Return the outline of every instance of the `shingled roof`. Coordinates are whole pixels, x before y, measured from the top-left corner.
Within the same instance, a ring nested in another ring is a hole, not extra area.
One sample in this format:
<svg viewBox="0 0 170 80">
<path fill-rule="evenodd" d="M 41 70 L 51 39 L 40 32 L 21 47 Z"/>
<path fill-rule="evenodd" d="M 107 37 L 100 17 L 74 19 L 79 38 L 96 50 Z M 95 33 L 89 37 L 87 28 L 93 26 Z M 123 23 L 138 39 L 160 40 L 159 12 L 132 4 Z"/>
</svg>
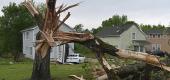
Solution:
<svg viewBox="0 0 170 80">
<path fill-rule="evenodd" d="M 128 22 L 130 23 L 126 23 L 124 24 L 119 26 L 105 27 L 99 32 L 96 34 L 96 36 L 101 37 L 115 36 L 119 36 L 121 34 L 125 31 L 129 29 L 132 25 L 136 25 L 137 27 L 137 24 L 133 22 Z"/>
<path fill-rule="evenodd" d="M 163 34 L 164 32 L 164 30 L 156 30 L 152 29 L 154 30 L 149 30 L 143 31 L 147 34 Z"/>
</svg>

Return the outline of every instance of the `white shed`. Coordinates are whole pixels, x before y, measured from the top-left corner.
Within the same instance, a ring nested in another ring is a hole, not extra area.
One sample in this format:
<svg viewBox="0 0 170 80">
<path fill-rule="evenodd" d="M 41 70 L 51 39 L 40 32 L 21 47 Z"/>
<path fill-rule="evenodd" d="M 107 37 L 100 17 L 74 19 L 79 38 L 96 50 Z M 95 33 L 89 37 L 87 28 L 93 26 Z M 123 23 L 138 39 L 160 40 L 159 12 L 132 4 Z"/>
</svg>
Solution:
<svg viewBox="0 0 170 80">
<path fill-rule="evenodd" d="M 34 59 L 35 53 L 35 46 L 36 36 L 39 31 L 39 29 L 36 25 L 36 27 L 34 27 L 22 30 L 21 33 L 22 31 L 23 41 L 23 53 L 25 56 L 25 57 L 29 58 Z M 73 54 L 74 54 L 74 43 L 70 43 L 66 44 L 59 46 L 52 47 L 50 57 L 52 61 L 57 61 L 61 63 L 65 63 L 66 61 L 67 56 Z M 64 32 L 74 32 L 75 30 L 66 24 L 64 24 L 58 29 Z"/>
</svg>

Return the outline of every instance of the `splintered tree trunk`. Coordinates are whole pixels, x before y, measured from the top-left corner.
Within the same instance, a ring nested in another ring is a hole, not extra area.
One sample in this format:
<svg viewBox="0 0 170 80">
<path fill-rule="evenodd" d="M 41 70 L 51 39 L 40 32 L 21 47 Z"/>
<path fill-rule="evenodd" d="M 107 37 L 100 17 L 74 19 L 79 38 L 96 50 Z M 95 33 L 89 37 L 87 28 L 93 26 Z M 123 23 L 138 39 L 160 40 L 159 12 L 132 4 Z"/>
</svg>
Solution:
<svg viewBox="0 0 170 80">
<path fill-rule="evenodd" d="M 105 71 L 107 75 L 108 79 L 109 80 L 117 80 L 117 78 L 115 76 L 113 71 L 111 67 L 106 60 L 104 56 L 105 51 L 108 51 L 109 50 L 104 48 L 103 47 L 104 45 L 102 43 L 102 45 L 99 43 L 94 39 L 95 40 L 91 40 L 86 42 L 81 43 L 80 41 L 80 45 L 81 44 L 92 50 L 92 51 L 96 53 L 96 57 L 101 65 Z M 114 48 L 113 46 L 112 49 L 109 48 L 110 53 L 111 52 L 115 52 L 116 50 L 115 46 Z M 107 47 L 105 46 L 107 48 L 109 47 Z M 114 55 L 113 53 L 112 55 Z"/>
<path fill-rule="evenodd" d="M 99 51 L 96 55 L 96 59 L 97 58 L 99 62 L 102 66 L 106 73 L 108 78 L 108 80 L 117 80 L 115 77 L 113 71 L 112 73 L 112 68 L 111 67 L 107 62 L 103 56 L 105 55 L 100 52 Z"/>
<path fill-rule="evenodd" d="M 105 71 L 107 75 L 107 79 L 110 80 L 119 80 L 119 79 L 116 75 L 109 63 L 107 61 L 104 55 L 104 53 L 100 53 L 103 51 L 97 50 L 95 51 L 99 53 L 96 53 L 96 57 L 101 65 Z"/>
<path fill-rule="evenodd" d="M 35 52 L 35 58 L 33 66 L 32 77 L 31 75 L 31 80 L 51 80 L 50 71 L 50 57 L 51 47 L 47 44 L 49 43 L 36 43 L 35 50 L 36 54 Z M 39 32 L 36 37 L 36 40 L 38 40 L 42 39 L 42 34 L 39 33 L 41 32 Z"/>
<path fill-rule="evenodd" d="M 61 26 L 69 17 L 71 15 L 69 11 L 66 16 L 65 16 L 62 21 L 60 18 L 61 13 L 62 13 L 73 7 L 78 6 L 78 4 L 79 3 L 68 6 L 64 5 L 63 4 L 56 8 L 55 8 L 57 0 L 46 0 L 46 8 L 45 15 L 41 14 L 33 4 L 33 2 L 29 0 L 25 0 L 25 2 L 23 3 L 28 10 L 30 12 L 37 22 L 38 28 L 39 26 L 40 31 L 37 36 L 36 39 L 36 43 L 35 52 L 36 52 L 35 56 L 35 60 L 34 62 L 32 75 L 31 79 L 34 80 L 51 80 L 50 75 L 50 49 L 55 45 L 56 45 L 54 40 L 54 36 L 58 34 L 58 32 L 63 32 L 58 29 L 61 27 Z M 60 40 L 55 40 L 58 41 Z M 64 41 L 59 41 L 62 42 Z M 61 34 L 60 36 L 62 36 Z"/>
<path fill-rule="evenodd" d="M 43 59 L 40 54 L 41 53 L 36 53 L 35 56 L 35 60 L 34 61 L 32 75 L 31 80 L 51 80 L 50 73 L 50 47 L 49 47 L 45 57 Z"/>
</svg>

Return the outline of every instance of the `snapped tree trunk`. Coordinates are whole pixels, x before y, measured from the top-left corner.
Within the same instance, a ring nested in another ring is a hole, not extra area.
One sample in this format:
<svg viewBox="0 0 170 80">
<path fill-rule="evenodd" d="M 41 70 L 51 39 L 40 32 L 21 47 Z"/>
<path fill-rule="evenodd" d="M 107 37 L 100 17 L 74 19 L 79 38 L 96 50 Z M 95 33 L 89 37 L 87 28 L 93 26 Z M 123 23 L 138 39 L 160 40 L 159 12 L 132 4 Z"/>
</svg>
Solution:
<svg viewBox="0 0 170 80">
<path fill-rule="evenodd" d="M 37 21 L 37 25 L 38 25 L 40 31 L 39 32 L 36 37 L 36 41 L 35 44 L 36 44 L 35 49 L 35 58 L 33 66 L 33 70 L 31 79 L 34 80 L 51 80 L 50 73 L 50 48 L 57 44 L 54 43 L 57 41 L 62 42 L 58 40 L 54 41 L 54 35 L 56 35 L 59 33 L 56 33 L 61 31 L 59 29 L 61 26 L 69 17 L 71 15 L 69 11 L 62 21 L 60 18 L 61 13 L 62 13 L 73 7 L 78 6 L 78 4 L 74 4 L 69 6 L 63 5 L 63 4 L 58 7 L 59 8 L 55 8 L 56 6 L 56 0 L 46 0 L 46 6 L 45 15 L 41 14 L 34 5 L 32 1 L 28 0 L 25 0 L 24 5 L 32 15 L 35 19 Z"/>
<path fill-rule="evenodd" d="M 51 49 L 50 51 L 51 47 L 46 43 L 42 43 L 44 44 L 36 44 L 35 50 L 37 48 L 38 48 L 39 45 L 42 45 L 40 46 L 42 51 L 36 51 L 35 56 L 34 64 L 33 65 L 33 69 L 32 73 L 31 80 L 51 80 L 50 71 L 50 53 Z M 43 58 L 42 59 L 42 54 L 44 54 L 45 57 Z M 37 38 L 39 39 L 41 37 L 38 36 Z M 39 53 L 40 52 L 41 52 L 43 53 Z"/>
<path fill-rule="evenodd" d="M 50 50 L 49 48 L 47 55 L 42 59 L 40 55 L 36 53 L 35 56 L 35 60 L 34 61 L 32 75 L 31 80 L 51 80 L 50 73 Z"/>
<path fill-rule="evenodd" d="M 90 40 L 85 42 L 80 43 L 82 42 L 79 43 L 81 44 L 92 50 L 92 51 L 96 53 L 96 57 L 101 65 L 105 71 L 107 75 L 108 78 L 106 79 L 111 80 L 117 80 L 116 76 L 115 76 L 113 71 L 111 67 L 107 61 L 106 60 L 104 56 L 105 51 L 107 51 L 107 49 L 105 49 L 109 47 L 104 48 L 103 47 L 103 43 L 101 46 L 100 43 L 96 42 L 98 41 L 95 41 L 99 39 L 93 39 L 95 40 Z M 114 53 L 112 54 L 113 56 L 115 51 L 116 53 L 117 49 L 116 48 L 112 46 L 109 50 L 110 50 L 110 52 Z"/>
</svg>

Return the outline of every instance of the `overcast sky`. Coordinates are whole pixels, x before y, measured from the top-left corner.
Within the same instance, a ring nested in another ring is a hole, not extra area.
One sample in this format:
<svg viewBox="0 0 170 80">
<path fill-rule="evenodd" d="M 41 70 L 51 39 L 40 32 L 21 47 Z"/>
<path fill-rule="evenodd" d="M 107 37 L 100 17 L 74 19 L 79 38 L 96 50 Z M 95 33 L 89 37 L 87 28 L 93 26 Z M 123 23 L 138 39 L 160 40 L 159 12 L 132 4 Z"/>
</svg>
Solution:
<svg viewBox="0 0 170 80">
<path fill-rule="evenodd" d="M 162 24 L 166 25 L 166 26 L 170 24 L 170 0 L 57 0 L 59 4 L 62 3 L 71 4 L 79 2 L 83 2 L 79 6 L 72 9 L 70 11 L 72 15 L 71 16 L 66 23 L 73 27 L 77 24 L 82 24 L 86 27 L 84 28 L 92 29 L 90 28 L 95 28 L 101 25 L 102 21 L 111 17 L 115 14 L 122 15 L 124 15 L 123 14 L 128 16 L 128 19 L 136 22 L 140 24 L 140 23 L 147 24 Z M 19 3 L 25 0 L 1 0 L 0 4 L 0 8 L 1 10 L 4 5 L 8 5 L 10 1 L 11 2 L 14 2 Z M 38 3 L 46 1 L 44 0 L 35 0 Z M 1 16 L 3 14 L 1 13 L 0 13 Z"/>
</svg>

